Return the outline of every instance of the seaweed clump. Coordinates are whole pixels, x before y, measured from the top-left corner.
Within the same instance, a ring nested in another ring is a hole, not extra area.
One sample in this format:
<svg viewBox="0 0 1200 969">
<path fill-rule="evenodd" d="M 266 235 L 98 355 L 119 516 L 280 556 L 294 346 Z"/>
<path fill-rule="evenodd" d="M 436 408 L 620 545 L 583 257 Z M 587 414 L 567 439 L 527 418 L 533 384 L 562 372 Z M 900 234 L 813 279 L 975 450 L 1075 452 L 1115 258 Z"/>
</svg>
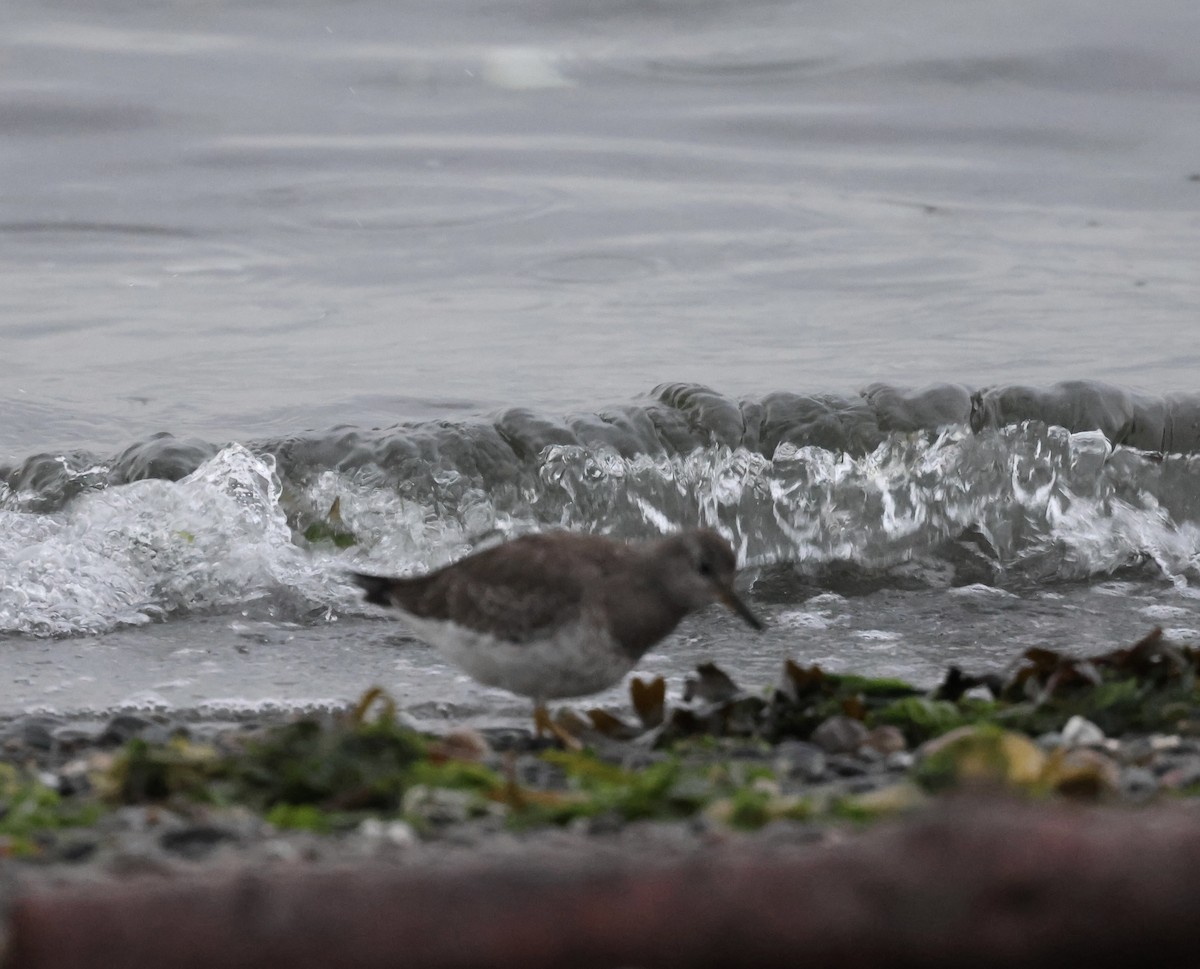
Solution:
<svg viewBox="0 0 1200 969">
<path fill-rule="evenodd" d="M 0 853 L 36 855 L 60 828 L 93 824 L 117 806 L 148 804 L 192 820 L 235 807 L 275 826 L 337 834 L 388 819 L 429 837 L 460 824 L 519 827 L 577 824 L 598 832 L 636 821 L 682 821 L 751 829 L 776 821 L 864 820 L 909 809 L 939 792 L 963 786 L 997 788 L 1034 796 L 1107 797 L 1127 788 L 1123 772 L 1158 791 L 1194 793 L 1199 783 L 1189 771 L 1199 760 L 1200 698 L 1197 688 L 1198 651 L 1169 643 L 1157 628 L 1131 646 L 1083 659 L 1046 649 L 1028 650 L 1008 676 L 973 676 L 952 668 L 936 689 L 923 691 L 901 681 L 837 674 L 787 661 L 772 688 L 749 692 L 711 663 L 698 668 L 679 699 L 672 702 L 661 679 L 631 682 L 632 717 L 608 710 L 560 711 L 557 724 L 583 741 L 578 748 L 557 749 L 523 735 L 459 730 L 441 738 L 423 735 L 403 723 L 390 696 L 373 687 L 347 712 L 310 715 L 245 732 L 227 731 L 210 743 L 197 742 L 182 729 L 166 741 L 135 737 L 113 753 L 93 752 L 86 783 L 73 765 L 64 765 L 56 790 L 52 770 L 0 763 Z"/>
<path fill-rule="evenodd" d="M 832 717 L 847 717 L 869 728 L 893 726 L 914 746 L 963 726 L 988 724 L 1036 735 L 1061 729 L 1072 717 L 1085 717 L 1110 736 L 1149 731 L 1200 733 L 1200 694 L 1197 690 L 1200 651 L 1167 642 L 1158 627 L 1132 646 L 1085 658 L 1045 648 L 1028 649 L 1010 676 L 972 676 L 953 666 L 936 689 L 924 692 L 902 681 L 831 673 L 815 665 L 806 668 L 788 659 L 778 682 L 764 694 L 743 690 L 714 664 L 701 665 L 686 686 L 682 705 L 660 710 L 661 684 L 635 681 L 634 706 L 656 744 L 667 747 L 683 738 L 698 736 L 761 738 L 774 744 L 787 739 L 808 739 Z M 600 710 L 590 714 L 595 729 L 615 735 L 629 734 L 632 726 Z M 652 712 L 647 712 L 646 696 L 655 698 Z"/>
</svg>

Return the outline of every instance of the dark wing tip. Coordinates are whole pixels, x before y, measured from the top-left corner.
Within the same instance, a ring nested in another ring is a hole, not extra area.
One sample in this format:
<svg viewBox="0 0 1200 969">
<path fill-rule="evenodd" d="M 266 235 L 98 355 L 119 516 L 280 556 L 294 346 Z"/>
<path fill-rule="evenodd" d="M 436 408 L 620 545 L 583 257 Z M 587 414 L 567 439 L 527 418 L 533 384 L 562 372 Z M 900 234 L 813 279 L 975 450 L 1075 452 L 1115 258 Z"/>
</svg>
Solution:
<svg viewBox="0 0 1200 969">
<path fill-rule="evenodd" d="M 350 572 L 349 577 L 365 592 L 364 601 L 376 605 L 387 606 L 392 604 L 390 592 L 393 582 L 391 578 L 355 572 Z"/>
</svg>

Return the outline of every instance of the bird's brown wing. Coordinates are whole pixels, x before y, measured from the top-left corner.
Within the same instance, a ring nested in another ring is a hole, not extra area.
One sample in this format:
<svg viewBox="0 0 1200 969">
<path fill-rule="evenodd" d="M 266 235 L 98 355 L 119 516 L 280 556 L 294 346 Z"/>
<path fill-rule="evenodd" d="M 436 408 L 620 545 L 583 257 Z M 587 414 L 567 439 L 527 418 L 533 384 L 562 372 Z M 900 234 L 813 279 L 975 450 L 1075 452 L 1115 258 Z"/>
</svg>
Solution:
<svg viewBox="0 0 1200 969">
<path fill-rule="evenodd" d="M 417 617 L 436 620 L 451 620 L 468 628 L 518 642 L 577 618 L 614 562 L 624 554 L 622 546 L 599 539 L 561 534 L 527 536 L 476 554 L 429 575 L 416 578 L 383 579 L 369 576 L 355 576 L 368 593 L 367 600 L 397 607 Z"/>
</svg>

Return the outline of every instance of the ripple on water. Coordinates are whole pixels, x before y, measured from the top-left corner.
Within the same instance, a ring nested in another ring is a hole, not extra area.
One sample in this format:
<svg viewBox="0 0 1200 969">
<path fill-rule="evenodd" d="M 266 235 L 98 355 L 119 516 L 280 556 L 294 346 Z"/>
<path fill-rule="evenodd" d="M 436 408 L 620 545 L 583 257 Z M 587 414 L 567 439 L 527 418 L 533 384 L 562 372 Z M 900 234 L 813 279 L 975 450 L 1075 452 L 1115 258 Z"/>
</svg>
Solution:
<svg viewBox="0 0 1200 969">
<path fill-rule="evenodd" d="M 445 181 L 434 178 L 406 180 L 384 183 L 373 179 L 350 183 L 340 180 L 305 186 L 291 186 L 265 193 L 261 198 L 269 204 L 278 198 L 290 212 L 301 211 L 307 224 L 314 228 L 359 231 L 401 231 L 434 228 L 453 228 L 505 223 L 532 217 L 553 205 L 552 193 L 524 185 L 512 187 Z"/>
<path fill-rule="evenodd" d="M 609 282 L 634 278 L 654 276 L 662 271 L 662 261 L 655 258 L 625 254 L 597 253 L 580 252 L 541 260 L 525 268 L 524 275 L 547 282 L 562 283 L 586 283 Z"/>
</svg>

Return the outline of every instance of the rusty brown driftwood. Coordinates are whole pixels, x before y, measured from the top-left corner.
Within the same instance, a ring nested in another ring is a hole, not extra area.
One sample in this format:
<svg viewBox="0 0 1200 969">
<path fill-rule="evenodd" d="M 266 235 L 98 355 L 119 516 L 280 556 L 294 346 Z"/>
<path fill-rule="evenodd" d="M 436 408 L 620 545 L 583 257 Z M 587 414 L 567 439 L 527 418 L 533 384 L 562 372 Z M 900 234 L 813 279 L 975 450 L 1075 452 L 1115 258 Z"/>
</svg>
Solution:
<svg viewBox="0 0 1200 969">
<path fill-rule="evenodd" d="M 721 851 L 706 860 L 675 864 L 571 868 L 543 865 L 480 867 L 468 873 L 374 867 L 317 871 L 296 868 L 215 878 L 33 891 L 11 901 L 6 969 L 267 969 L 375 969 L 385 967 L 545 967 L 888 966 L 1122 966 L 1151 957 L 1156 967 L 1193 965 L 1200 960 L 1200 815 L 1186 807 L 1125 811 L 990 802 L 957 805 L 783 859 Z"/>
</svg>

